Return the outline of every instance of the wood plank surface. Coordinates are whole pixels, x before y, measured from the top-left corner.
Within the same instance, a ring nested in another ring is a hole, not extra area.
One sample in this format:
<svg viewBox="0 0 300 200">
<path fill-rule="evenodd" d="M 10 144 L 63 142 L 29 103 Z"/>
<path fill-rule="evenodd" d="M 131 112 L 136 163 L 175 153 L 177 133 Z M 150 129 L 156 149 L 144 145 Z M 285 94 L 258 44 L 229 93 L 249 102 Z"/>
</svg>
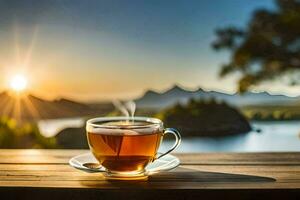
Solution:
<svg viewBox="0 0 300 200">
<path fill-rule="evenodd" d="M 24 195 L 29 195 L 30 198 L 37 199 L 41 198 L 45 199 L 54 197 L 64 199 L 83 199 L 87 198 L 94 199 L 109 199 L 118 198 L 118 194 L 124 197 L 133 198 L 142 195 L 143 199 L 151 199 L 152 195 L 167 199 L 193 199 L 202 197 L 221 198 L 225 195 L 230 198 L 249 199 L 253 199 L 253 194 L 257 194 L 255 198 L 279 198 L 287 197 L 291 199 L 300 199 L 300 153 L 291 152 L 287 153 L 212 153 L 190 154 L 175 154 L 181 161 L 181 165 L 174 170 L 153 175 L 146 181 L 106 181 L 101 173 L 88 173 L 77 170 L 69 166 L 68 162 L 71 157 L 86 152 L 85 150 L 0 150 L 0 196 L 11 198 L 17 198 L 24 199 Z M 51 197 L 46 195 L 51 193 Z"/>
</svg>

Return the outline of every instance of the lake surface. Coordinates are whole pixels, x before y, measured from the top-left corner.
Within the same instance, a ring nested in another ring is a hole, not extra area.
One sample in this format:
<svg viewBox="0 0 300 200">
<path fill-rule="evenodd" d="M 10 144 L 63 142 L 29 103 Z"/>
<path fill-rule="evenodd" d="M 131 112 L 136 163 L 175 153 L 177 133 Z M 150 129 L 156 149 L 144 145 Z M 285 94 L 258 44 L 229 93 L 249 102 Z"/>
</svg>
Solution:
<svg viewBox="0 0 300 200">
<path fill-rule="evenodd" d="M 84 126 L 85 124 L 85 122 L 83 118 L 65 118 L 61 119 L 56 119 L 42 120 L 38 121 L 38 127 L 42 135 L 46 137 L 52 137 L 54 136 L 61 131 L 66 128 L 79 128 Z"/>
<path fill-rule="evenodd" d="M 300 139 L 299 135 L 300 131 L 300 121 L 277 121 L 275 122 L 251 122 L 252 127 L 255 129 L 261 129 L 260 133 L 253 131 L 243 135 L 239 135 L 216 138 L 205 138 L 201 137 L 187 138 L 183 138 L 180 146 L 175 152 L 264 152 L 287 151 L 300 151 Z M 79 127 L 84 125 L 84 121 L 79 118 L 72 118 L 74 119 L 52 120 L 43 120 L 38 123 L 40 129 L 43 135 L 49 137 L 54 135 L 61 130 L 67 127 Z M 173 144 L 171 139 L 164 142 L 159 151 L 164 151 Z"/>
</svg>

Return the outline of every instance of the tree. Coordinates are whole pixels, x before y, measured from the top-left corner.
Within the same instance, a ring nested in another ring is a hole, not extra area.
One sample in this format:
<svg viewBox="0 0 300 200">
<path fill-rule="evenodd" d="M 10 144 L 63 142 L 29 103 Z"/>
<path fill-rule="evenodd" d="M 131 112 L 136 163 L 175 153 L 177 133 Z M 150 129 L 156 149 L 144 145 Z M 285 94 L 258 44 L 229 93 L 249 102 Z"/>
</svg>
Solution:
<svg viewBox="0 0 300 200">
<path fill-rule="evenodd" d="M 241 72 L 241 77 L 238 83 L 238 88 L 241 93 L 253 86 L 258 85 L 265 81 L 269 81 L 284 76 L 288 76 L 290 84 L 294 85 L 300 82 L 300 0 L 275 0 L 277 8 L 273 10 L 261 9 L 255 11 L 246 29 L 235 27 L 220 28 L 216 30 L 217 39 L 212 43 L 212 47 L 216 50 L 229 50 L 231 53 L 231 59 L 228 63 L 223 65 L 220 72 L 220 77 L 237 72 Z"/>
</svg>

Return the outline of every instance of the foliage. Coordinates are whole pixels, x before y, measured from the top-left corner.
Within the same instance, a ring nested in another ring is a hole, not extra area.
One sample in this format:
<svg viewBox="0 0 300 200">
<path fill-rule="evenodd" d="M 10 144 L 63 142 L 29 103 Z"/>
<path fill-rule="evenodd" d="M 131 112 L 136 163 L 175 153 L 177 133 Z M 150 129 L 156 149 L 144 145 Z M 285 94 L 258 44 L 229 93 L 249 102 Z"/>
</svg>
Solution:
<svg viewBox="0 0 300 200">
<path fill-rule="evenodd" d="M 249 89 L 249 87 L 257 85 L 264 81 L 270 80 L 287 75 L 290 77 L 290 83 L 293 84 L 299 83 L 300 59 L 300 0 L 276 0 L 277 9 L 273 10 L 260 9 L 254 12 L 251 20 L 246 29 L 235 27 L 229 27 L 216 30 L 217 39 L 212 44 L 215 50 L 220 50 L 225 49 L 231 52 L 231 61 L 223 66 L 220 72 L 221 77 L 234 72 L 240 72 L 242 75 L 239 81 L 239 91 L 243 92 Z"/>
<path fill-rule="evenodd" d="M 27 123 L 19 124 L 13 119 L 6 117 L 1 117 L 0 120 L 0 148 L 55 148 L 56 146 L 56 142 L 54 138 L 46 138 L 41 135 L 39 131 L 37 126 L 35 124 Z"/>
<path fill-rule="evenodd" d="M 273 121 L 278 120 L 300 120 L 300 106 L 296 105 L 284 105 L 286 106 L 275 105 L 269 106 L 265 105 L 263 106 L 249 106 L 241 108 L 242 111 L 248 119 L 253 120 Z"/>
<path fill-rule="evenodd" d="M 167 127 L 175 127 L 179 129 L 183 134 L 183 136 L 220 136 L 234 134 L 249 132 L 252 129 L 246 119 L 236 109 L 229 106 L 225 103 L 221 102 L 222 103 L 217 102 L 213 99 L 207 100 L 197 100 L 191 99 L 186 105 L 176 104 L 176 105 L 161 112 L 157 114 L 157 117 L 163 120 Z"/>
</svg>

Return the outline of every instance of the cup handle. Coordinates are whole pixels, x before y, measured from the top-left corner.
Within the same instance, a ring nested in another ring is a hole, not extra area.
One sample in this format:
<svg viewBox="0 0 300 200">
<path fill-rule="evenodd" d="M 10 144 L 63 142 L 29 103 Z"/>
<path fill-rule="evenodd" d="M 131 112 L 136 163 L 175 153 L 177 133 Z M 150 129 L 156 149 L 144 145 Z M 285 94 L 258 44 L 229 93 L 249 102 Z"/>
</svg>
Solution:
<svg viewBox="0 0 300 200">
<path fill-rule="evenodd" d="M 167 128 L 164 130 L 164 134 L 163 135 L 167 134 L 169 133 L 174 135 L 175 137 L 175 142 L 173 146 L 167 151 L 166 152 L 161 154 L 155 158 L 155 160 L 160 158 L 168 154 L 174 150 L 180 145 L 181 141 L 181 136 L 180 134 L 176 129 L 172 128 Z"/>
</svg>

